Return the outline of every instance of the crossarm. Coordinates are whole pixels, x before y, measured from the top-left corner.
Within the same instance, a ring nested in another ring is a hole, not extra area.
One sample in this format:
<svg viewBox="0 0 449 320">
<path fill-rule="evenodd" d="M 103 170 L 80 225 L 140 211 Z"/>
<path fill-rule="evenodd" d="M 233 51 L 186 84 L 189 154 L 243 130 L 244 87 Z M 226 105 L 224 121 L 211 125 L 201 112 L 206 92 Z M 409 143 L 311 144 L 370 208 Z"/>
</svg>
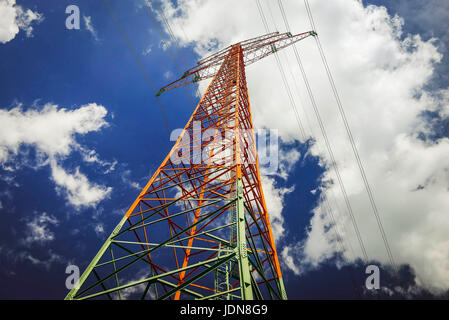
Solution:
<svg viewBox="0 0 449 320">
<path fill-rule="evenodd" d="M 293 35 L 289 32 L 283 33 L 276 32 L 267 34 L 262 36 L 246 40 L 239 43 L 242 46 L 245 66 L 249 65 L 277 51 L 293 44 L 310 36 L 315 36 L 317 32 L 310 31 Z M 197 62 L 197 65 L 189 69 L 178 79 L 161 88 L 156 95 L 158 96 L 165 91 L 185 85 L 207 79 L 212 78 L 216 73 L 226 57 L 229 53 L 231 48 L 236 45 L 231 45 Z"/>
</svg>

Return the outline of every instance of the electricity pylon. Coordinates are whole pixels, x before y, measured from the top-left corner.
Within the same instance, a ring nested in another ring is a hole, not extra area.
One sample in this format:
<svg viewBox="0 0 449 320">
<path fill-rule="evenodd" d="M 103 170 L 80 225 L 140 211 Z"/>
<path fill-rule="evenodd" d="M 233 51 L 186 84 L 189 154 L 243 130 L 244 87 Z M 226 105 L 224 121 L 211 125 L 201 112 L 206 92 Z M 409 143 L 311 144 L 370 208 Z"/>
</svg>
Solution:
<svg viewBox="0 0 449 320">
<path fill-rule="evenodd" d="M 269 217 L 263 193 L 244 67 L 279 50 L 307 37 L 317 35 L 313 30 L 299 35 L 272 33 L 235 44 L 199 61 L 197 65 L 184 73 L 181 78 L 162 88 L 157 95 L 170 89 L 209 78 L 213 79 L 172 149 L 96 255 L 65 299 L 107 298 L 112 299 L 132 298 L 151 299 L 287 299 Z"/>
</svg>

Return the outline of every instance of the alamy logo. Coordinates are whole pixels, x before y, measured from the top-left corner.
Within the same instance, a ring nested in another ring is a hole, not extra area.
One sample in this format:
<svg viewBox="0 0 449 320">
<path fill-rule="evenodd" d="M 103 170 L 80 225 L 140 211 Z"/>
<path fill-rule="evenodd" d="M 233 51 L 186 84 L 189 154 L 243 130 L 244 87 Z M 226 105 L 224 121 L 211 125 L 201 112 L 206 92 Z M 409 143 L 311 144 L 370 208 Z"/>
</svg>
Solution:
<svg viewBox="0 0 449 320">
<path fill-rule="evenodd" d="M 365 285 L 368 290 L 379 289 L 380 289 L 380 271 L 378 266 L 374 265 L 368 265 L 366 268 L 365 273 L 370 275 L 366 278 Z"/>
<path fill-rule="evenodd" d="M 70 15 L 66 18 L 65 22 L 66 28 L 70 30 L 74 29 L 79 30 L 80 28 L 80 11 L 78 6 L 74 5 L 70 5 L 66 7 L 65 13 Z"/>
<path fill-rule="evenodd" d="M 256 164 L 258 160 L 260 166 L 263 167 L 264 174 L 275 174 L 278 168 L 279 159 L 278 136 L 278 130 L 272 129 L 259 129 L 254 132 L 250 129 L 238 129 L 228 128 L 227 130 L 212 127 L 205 129 L 200 121 L 194 121 L 191 130 L 176 129 L 171 132 L 170 141 L 176 141 L 180 139 L 175 150 L 171 153 L 170 158 L 173 164 L 178 165 L 182 163 L 187 165 L 204 163 L 207 164 L 230 165 L 235 164 Z M 236 150 L 240 151 L 238 152 L 236 157 Z M 256 141 L 257 143 L 257 151 L 256 150 Z"/>
<path fill-rule="evenodd" d="M 78 266 L 74 265 L 68 265 L 66 268 L 65 273 L 70 275 L 66 278 L 65 286 L 66 284 L 66 288 L 70 290 L 74 288 L 77 289 L 79 289 L 79 285 L 80 271 Z"/>
</svg>

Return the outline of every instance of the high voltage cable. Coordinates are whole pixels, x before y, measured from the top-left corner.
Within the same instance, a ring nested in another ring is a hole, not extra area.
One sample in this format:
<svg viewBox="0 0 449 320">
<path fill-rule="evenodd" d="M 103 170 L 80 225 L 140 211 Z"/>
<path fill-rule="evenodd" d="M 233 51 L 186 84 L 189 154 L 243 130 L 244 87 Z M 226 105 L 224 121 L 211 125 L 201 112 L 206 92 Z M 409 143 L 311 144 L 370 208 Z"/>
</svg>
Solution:
<svg viewBox="0 0 449 320">
<path fill-rule="evenodd" d="M 295 43 L 293 47 L 296 59 L 300 68 L 306 87 L 308 94 L 310 99 L 322 133 L 324 139 L 329 153 L 332 161 L 332 166 L 334 170 L 345 200 L 346 205 L 360 246 L 365 259 L 368 260 L 368 256 L 362 239 L 360 233 L 357 223 L 353 214 L 352 208 L 349 202 L 345 188 L 343 184 L 339 170 L 334 157 L 332 149 L 325 130 L 323 122 L 316 104 L 314 96 L 309 83 L 304 69 L 301 61 Z M 281 1 L 278 0 L 279 7 L 287 30 L 291 30 Z"/>
<path fill-rule="evenodd" d="M 324 149 L 322 145 L 322 141 L 318 139 L 317 135 L 315 135 L 312 125 L 303 103 L 302 102 L 302 98 L 299 87 L 298 88 L 298 83 L 294 74 L 293 73 L 292 68 L 289 68 L 290 75 L 294 83 L 297 95 L 300 102 L 301 107 L 306 118 L 307 125 L 310 132 L 310 137 L 316 137 L 316 145 L 321 155 L 325 153 Z M 327 206 L 329 212 L 332 208 L 330 204 L 330 198 L 323 193 L 323 200 Z M 354 259 L 357 258 L 350 243 L 347 241 L 347 246 L 348 246 Z M 331 189 L 331 193 L 333 197 L 332 199 L 335 207 L 338 207 L 338 203 L 337 203 L 335 195 Z M 286 59 L 287 65 L 291 65 L 286 54 L 284 59 Z M 343 229 L 347 232 L 346 224 L 343 224 Z M 340 234 L 337 230 L 337 236 L 342 239 Z M 337 212 L 343 212 L 343 211 L 337 208 Z M 334 216 L 331 211 L 329 215 Z M 332 217 L 335 222 L 337 220 Z"/>
<path fill-rule="evenodd" d="M 160 10 L 160 15 L 162 18 L 163 22 L 165 25 L 172 42 L 173 42 L 176 48 L 176 50 L 183 61 L 186 70 L 189 66 L 183 54 L 177 39 L 165 14 L 163 9 Z M 198 85 L 196 88 L 196 92 L 199 98 L 202 96 L 199 90 Z M 180 27 L 182 31 L 186 37 L 187 39 L 187 35 L 181 25 Z M 161 4 L 162 6 L 162 1 L 159 1 Z M 148 7 L 151 11 L 152 8 Z"/>
<path fill-rule="evenodd" d="M 306 135 L 299 114 L 289 86 L 286 78 L 284 70 L 277 54 L 277 52 L 274 52 L 274 54 L 283 82 L 285 90 L 286 89 L 290 102 L 290 104 L 294 112 L 300 131 L 303 140 L 306 141 Z M 269 29 L 267 21 L 260 3 L 259 0 L 256 0 L 257 7 L 258 7 L 261 18 L 267 33 L 269 33 Z"/>
<path fill-rule="evenodd" d="M 327 201 L 325 195 L 323 198 L 326 210 L 324 210 L 331 218 L 333 224 L 334 224 L 335 228 L 335 232 L 337 236 L 337 242 L 340 246 L 340 249 L 342 253 L 346 251 L 346 249 L 343 242 L 344 241 L 338 228 L 334 214 L 332 209 L 330 206 L 328 201 Z M 355 292 L 358 297 L 361 297 L 359 290 L 355 281 L 354 273 L 352 268 L 349 264 L 348 267 L 348 271 L 349 275 L 353 288 Z M 352 247 L 348 241 L 350 250 L 354 258 L 356 257 Z"/>
<path fill-rule="evenodd" d="M 155 16 L 154 10 L 157 14 L 158 13 L 156 9 L 154 9 L 149 5 L 145 4 L 148 10 L 148 12 L 154 24 L 157 28 L 161 38 L 164 43 L 166 44 L 169 55 L 173 62 L 179 75 L 183 73 L 182 69 L 178 62 L 178 60 L 175 56 L 170 45 L 170 42 L 165 40 L 165 35 Z M 165 27 L 168 32 L 171 41 L 175 43 L 175 39 L 170 26 L 168 22 L 165 17 L 162 9 L 160 15 L 162 17 L 162 21 L 165 25 Z M 195 108 L 195 104 L 196 105 L 191 95 L 187 86 L 184 86 L 191 103 Z M 187 64 L 181 54 L 180 55 L 185 65 Z"/>
<path fill-rule="evenodd" d="M 133 46 L 126 34 L 120 22 L 116 16 L 108 0 L 104 0 L 105 5 L 108 9 L 113 20 L 120 32 L 120 33 L 132 55 L 143 75 L 155 95 L 157 90 L 147 72 Z M 167 130 L 170 135 L 170 131 L 171 132 L 169 123 L 163 107 L 161 102 L 157 98 L 156 100 L 159 108 Z"/>
<path fill-rule="evenodd" d="M 396 267 L 395 261 L 379 214 L 372 190 L 369 183 L 357 148 L 343 107 L 330 69 L 318 36 L 315 36 L 316 43 L 332 89 L 340 114 L 350 141 L 351 146 L 365 186 L 365 188 L 369 197 L 370 203 L 374 214 L 383 240 L 391 264 L 395 269 Z M 311 10 L 309 5 L 308 0 L 304 0 L 304 2 L 311 26 L 315 32 L 316 28 Z"/>
<path fill-rule="evenodd" d="M 290 74 L 293 80 L 299 101 L 305 115 L 307 123 L 310 133 L 311 137 L 317 137 L 316 143 L 318 150 L 323 155 L 325 152 L 320 142 L 322 142 L 318 138 L 315 134 L 309 118 L 305 108 L 302 102 L 302 98 L 300 92 L 296 79 L 291 68 L 289 68 Z M 279 1 L 279 7 L 282 14 L 284 18 L 284 23 L 287 31 L 291 31 L 283 9 L 282 3 Z M 330 211 L 331 208 L 328 197 L 323 193 L 323 200 Z M 333 200 L 335 207 L 339 207 L 333 190 L 332 190 Z M 348 246 L 354 258 L 356 257 L 352 247 L 348 241 Z M 290 65 L 287 55 L 284 55 L 288 65 Z M 343 224 L 343 228 L 347 232 L 346 224 Z M 337 208 L 337 212 L 343 212 L 343 211 Z M 338 235 L 341 239 L 342 238 L 339 233 Z M 332 217 L 334 215 L 331 213 Z M 335 219 L 331 218 L 335 221 Z M 272 17 L 273 20 L 273 14 Z"/>
<path fill-rule="evenodd" d="M 275 31 L 279 31 L 279 30 L 276 24 L 271 8 L 270 1 L 267 1 L 267 7 L 268 7 L 272 22 L 274 26 Z M 287 30 L 288 32 L 291 30 Z"/>
<path fill-rule="evenodd" d="M 306 74 L 297 50 L 295 44 L 293 44 L 294 53 L 307 89 L 308 94 L 319 125 L 327 148 L 329 154 L 331 159 L 331 165 L 334 170 L 342 193 L 345 201 L 346 206 L 352 222 L 356 235 L 358 241 L 365 261 L 369 260 L 355 217 L 345 188 L 343 183 L 337 163 L 329 140 L 320 114 L 312 91 Z M 279 5 L 283 19 L 287 29 L 290 29 L 286 15 L 284 9 L 280 0 L 277 1 Z"/>
<path fill-rule="evenodd" d="M 310 134 L 311 138 L 316 137 L 315 142 L 317 147 L 320 154 L 324 154 L 325 152 L 323 147 L 321 144 L 321 140 L 319 140 L 313 129 L 313 127 L 303 103 L 302 102 L 302 96 L 300 92 L 301 91 L 298 86 L 298 81 L 297 83 L 296 78 L 291 68 L 289 68 L 290 75 L 293 81 L 296 91 L 301 107 L 306 119 L 307 124 Z M 323 194 L 323 199 L 326 203 L 329 208 L 331 208 L 329 201 L 330 201 L 327 196 Z M 333 198 L 336 198 L 334 193 L 332 189 L 331 191 L 332 191 L 334 206 L 335 205 L 336 208 L 338 205 L 337 201 Z M 286 54 L 285 56 L 285 58 L 288 66 L 290 64 L 289 60 Z M 343 212 L 342 210 L 338 209 L 337 211 L 339 212 Z M 348 243 L 351 248 L 352 253 L 353 252 L 352 248 L 352 246 Z M 347 232 L 346 226 L 345 224 L 344 228 Z M 353 254 L 354 258 L 355 256 L 354 252 Z"/>
<path fill-rule="evenodd" d="M 340 249 L 342 253 L 348 250 L 353 258 L 356 259 L 356 256 L 352 247 L 349 241 L 345 241 L 341 234 L 341 231 L 339 230 L 339 226 L 336 222 L 335 216 L 327 196 L 324 194 L 322 195 L 324 210 L 330 218 L 334 226 L 334 230 Z M 307 122 L 309 127 L 311 136 L 315 136 L 314 135 L 310 121 L 304 108 L 302 105 L 299 89 L 296 85 L 295 78 L 291 69 L 290 68 L 290 73 L 295 85 L 300 102 L 306 117 Z M 360 297 L 360 293 L 355 282 L 354 273 L 351 267 L 349 267 L 348 271 L 351 282 L 356 295 Z M 280 0 L 278 2 L 279 6 L 284 22 L 287 31 L 290 31 L 290 27 L 287 20 L 284 9 Z M 273 22 L 274 25 L 276 26 L 272 12 L 268 2 L 268 5 Z M 317 145 L 321 153 L 324 153 L 320 145 L 317 139 Z M 343 229 L 347 232 L 346 224 L 344 222 L 342 225 Z M 334 200 L 336 207 L 338 203 Z M 363 241 L 361 247 L 364 247 Z M 294 46 L 295 52 L 297 48 Z M 287 63 L 288 59 L 286 55 Z M 345 245 L 344 242 L 348 242 Z"/>
<path fill-rule="evenodd" d="M 333 202 L 337 212 L 345 212 L 340 209 L 338 203 L 337 203 L 335 194 L 333 189 L 330 189 L 330 191 L 332 198 L 322 193 L 323 201 L 328 209 L 329 214 L 334 221 L 336 221 L 336 219 L 332 217 L 335 216 L 331 211 L 332 206 L 330 204 L 331 200 Z M 296 79 L 291 69 L 289 69 L 291 77 L 293 80 L 298 97 L 300 101 L 301 106 L 306 117 L 307 124 L 310 132 L 310 137 L 317 137 L 314 132 L 310 120 L 304 107 L 302 101 L 302 99 L 299 88 L 298 88 Z M 315 142 L 317 147 L 321 155 L 325 153 L 324 149 L 322 145 L 322 141 L 316 138 Z M 345 245 L 348 247 L 352 257 L 356 260 L 356 256 L 353 249 L 351 243 L 348 241 L 344 241 L 348 244 Z M 343 223 L 343 230 L 348 234 L 348 230 L 345 223 Z M 337 236 L 342 239 L 343 238 L 337 229 Z M 285 57 L 288 65 L 290 65 L 287 55 Z"/>
</svg>

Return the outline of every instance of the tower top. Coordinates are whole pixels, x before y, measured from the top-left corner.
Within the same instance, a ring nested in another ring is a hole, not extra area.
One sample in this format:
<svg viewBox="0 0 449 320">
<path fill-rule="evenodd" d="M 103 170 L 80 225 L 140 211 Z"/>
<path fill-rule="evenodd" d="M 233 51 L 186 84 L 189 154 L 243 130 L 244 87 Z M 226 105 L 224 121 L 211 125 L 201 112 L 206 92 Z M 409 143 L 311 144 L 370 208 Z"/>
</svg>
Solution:
<svg viewBox="0 0 449 320">
<path fill-rule="evenodd" d="M 245 67 L 282 49 L 308 37 L 317 35 L 316 31 L 308 31 L 300 34 L 293 35 L 289 32 L 282 33 L 276 32 L 253 38 L 231 45 L 209 56 L 198 61 L 196 66 L 189 69 L 178 79 L 161 88 L 155 96 L 159 96 L 165 91 L 192 83 L 211 78 L 216 74 L 223 61 L 228 55 L 232 47 L 240 45 L 242 49 Z"/>
</svg>

